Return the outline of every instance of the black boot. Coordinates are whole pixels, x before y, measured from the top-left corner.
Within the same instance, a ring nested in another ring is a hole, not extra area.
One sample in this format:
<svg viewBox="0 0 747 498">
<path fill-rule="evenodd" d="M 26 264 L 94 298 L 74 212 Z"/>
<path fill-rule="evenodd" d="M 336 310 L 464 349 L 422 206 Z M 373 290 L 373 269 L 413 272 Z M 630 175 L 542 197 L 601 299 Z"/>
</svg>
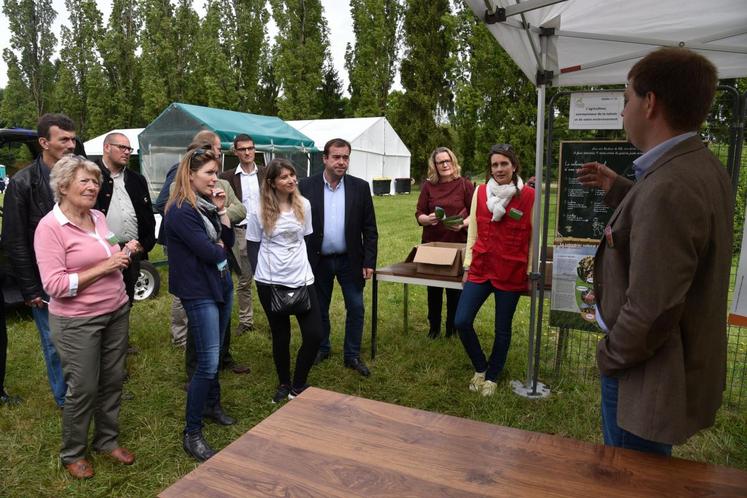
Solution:
<svg viewBox="0 0 747 498">
<path fill-rule="evenodd" d="M 428 334 L 428 338 L 432 339 L 436 339 L 440 334 L 440 324 L 435 326 L 433 325 L 430 326 L 430 329 Z"/>
<path fill-rule="evenodd" d="M 215 455 L 215 453 L 205 440 L 200 430 L 190 433 L 185 433 L 183 436 L 183 448 L 187 454 L 199 461 L 203 462 Z"/>
<path fill-rule="evenodd" d="M 228 425 L 232 425 L 236 423 L 236 420 L 228 415 L 224 412 L 221 405 L 217 404 L 213 409 L 206 409 L 203 413 L 203 417 L 211 420 L 221 425 L 227 426 Z"/>
<path fill-rule="evenodd" d="M 445 337 L 448 338 L 449 338 L 456 334 L 456 331 L 453 325 L 449 326 L 449 325 L 446 326 Z"/>
</svg>

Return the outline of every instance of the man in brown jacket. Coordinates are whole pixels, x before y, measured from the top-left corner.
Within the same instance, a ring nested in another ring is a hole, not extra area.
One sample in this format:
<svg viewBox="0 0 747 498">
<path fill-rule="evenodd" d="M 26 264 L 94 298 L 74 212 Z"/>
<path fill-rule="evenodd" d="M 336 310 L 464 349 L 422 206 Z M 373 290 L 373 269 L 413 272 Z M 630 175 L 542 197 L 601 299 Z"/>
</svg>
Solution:
<svg viewBox="0 0 747 498">
<path fill-rule="evenodd" d="M 731 259 L 733 210 L 731 188 L 725 168 L 703 144 L 696 132 L 709 113 L 717 83 L 716 69 L 707 59 L 686 49 L 666 48 L 651 53 L 635 64 L 628 74 L 623 121 L 629 141 L 644 153 L 634 162 L 637 181 L 633 183 L 598 163 L 587 163 L 579 171 L 579 179 L 583 185 L 600 187 L 606 191 L 605 202 L 615 208 L 595 257 L 594 280 L 598 323 L 607 334 L 597 347 L 597 361 L 601 375 L 604 444 L 669 455 L 673 444 L 681 444 L 698 431 L 712 425 L 722 401 L 726 369 L 726 310 Z"/>
</svg>

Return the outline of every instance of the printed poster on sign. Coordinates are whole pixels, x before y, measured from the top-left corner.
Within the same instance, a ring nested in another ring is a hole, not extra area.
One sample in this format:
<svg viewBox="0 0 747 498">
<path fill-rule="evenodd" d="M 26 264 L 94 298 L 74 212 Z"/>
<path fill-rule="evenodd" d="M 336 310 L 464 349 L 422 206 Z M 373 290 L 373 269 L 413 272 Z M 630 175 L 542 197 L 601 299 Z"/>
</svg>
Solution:
<svg viewBox="0 0 747 498">
<path fill-rule="evenodd" d="M 593 285 L 593 267 L 596 245 L 558 245 L 553 248 L 552 283 L 550 321 L 551 326 L 581 330 L 600 331 L 595 319 L 596 302 Z"/>
<path fill-rule="evenodd" d="M 624 106 L 623 92 L 605 92 L 603 93 L 572 93 L 570 101 L 569 124 L 569 129 L 599 130 L 606 129 L 622 129 L 623 125 L 621 113 Z"/>
</svg>

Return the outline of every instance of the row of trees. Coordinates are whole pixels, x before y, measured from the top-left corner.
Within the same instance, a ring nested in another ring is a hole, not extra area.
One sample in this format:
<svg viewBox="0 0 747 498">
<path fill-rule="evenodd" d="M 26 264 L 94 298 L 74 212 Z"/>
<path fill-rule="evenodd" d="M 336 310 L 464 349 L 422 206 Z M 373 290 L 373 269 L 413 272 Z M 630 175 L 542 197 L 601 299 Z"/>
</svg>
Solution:
<svg viewBox="0 0 747 498">
<path fill-rule="evenodd" d="M 303 119 L 386 115 L 412 152 L 414 175 L 423 176 L 429 151 L 439 145 L 453 146 L 468 171 L 483 171 L 486 163 L 485 153 L 494 142 L 512 142 L 526 163 L 532 159 L 534 145 L 534 89 L 462 1 L 436 0 L 349 0 L 355 44 L 346 48 L 345 65 L 349 78 L 348 98 L 331 60 L 329 32 L 320 0 L 205 0 L 205 14 L 200 18 L 189 0 L 113 0 L 111 14 L 106 24 L 94 0 L 64 0 L 69 20 L 58 36 L 51 29 L 57 15 L 50 0 L 3 0 L 3 11 L 10 24 L 10 46 L 2 52 L 9 72 L 0 107 L 0 125 L 33 127 L 37 117 L 45 112 L 65 112 L 75 120 L 84 139 L 113 129 L 145 126 L 172 102 L 176 101 L 293 119 Z M 278 28 L 278 35 L 271 41 L 266 28 L 271 16 Z M 401 76 L 402 90 L 391 91 L 397 70 Z M 54 54 L 59 40 L 59 56 Z"/>
</svg>

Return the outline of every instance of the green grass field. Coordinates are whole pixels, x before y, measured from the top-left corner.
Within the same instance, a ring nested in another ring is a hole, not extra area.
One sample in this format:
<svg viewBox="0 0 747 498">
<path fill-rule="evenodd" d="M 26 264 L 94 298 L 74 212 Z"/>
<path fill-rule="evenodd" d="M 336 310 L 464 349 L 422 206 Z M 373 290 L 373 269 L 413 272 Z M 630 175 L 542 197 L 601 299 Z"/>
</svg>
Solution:
<svg viewBox="0 0 747 498">
<path fill-rule="evenodd" d="M 83 483 L 70 478 L 59 462 L 60 416 L 51 397 L 36 330 L 29 315 L 21 312 L 10 315 L 7 390 L 24 398 L 22 406 L 0 408 L 0 496 L 24 497 L 35 496 L 154 496 L 197 466 L 181 449 L 185 394 L 181 387 L 184 381 L 183 352 L 170 346 L 168 295 L 165 272 L 164 279 L 159 297 L 136 305 L 131 318 L 131 341 L 140 348 L 140 354 L 128 358 L 129 380 L 125 387 L 135 398 L 122 404 L 120 443 L 137 454 L 137 462 L 129 468 L 92 454 L 96 477 Z M 399 284 L 380 283 L 378 355 L 375 361 L 370 361 L 370 342 L 364 342 L 363 356 L 372 368 L 372 377 L 365 379 L 343 367 L 341 350 L 344 307 L 338 290 L 333 299 L 333 357 L 311 371 L 309 380 L 314 386 L 354 395 L 522 429 L 559 435 L 601 444 L 598 384 L 590 352 L 595 338 L 585 333 L 573 340 L 571 358 L 556 375 L 553 366 L 556 331 L 550 330 L 543 337 L 541 379 L 553 389 L 550 398 L 530 401 L 512 394 L 508 381 L 526 377 L 529 298 L 522 298 L 514 322 L 514 338 L 504 374 L 500 377 L 498 392 L 491 398 L 482 398 L 466 389 L 473 371 L 458 339 L 427 340 L 425 288 L 410 285 L 409 332 L 402 332 L 402 288 Z M 278 408 L 270 402 L 276 383 L 265 317 L 257 304 L 257 332 L 232 338 L 234 358 L 253 367 L 250 375 L 221 374 L 224 408 L 240 422 L 227 428 L 208 423 L 204 433 L 217 450 L 224 447 Z M 675 456 L 747 469 L 747 419 L 744 408 L 724 406 L 714 427 L 692 438 L 688 444 L 675 448 Z M 374 198 L 380 235 L 378 266 L 401 261 L 421 237 L 414 216 L 417 194 Z M 485 342 L 492 331 L 492 300 L 487 302 L 478 318 L 477 329 Z M 364 341 L 370 341 L 370 315 L 368 311 Z M 370 307 L 370 285 L 365 303 Z"/>
</svg>

